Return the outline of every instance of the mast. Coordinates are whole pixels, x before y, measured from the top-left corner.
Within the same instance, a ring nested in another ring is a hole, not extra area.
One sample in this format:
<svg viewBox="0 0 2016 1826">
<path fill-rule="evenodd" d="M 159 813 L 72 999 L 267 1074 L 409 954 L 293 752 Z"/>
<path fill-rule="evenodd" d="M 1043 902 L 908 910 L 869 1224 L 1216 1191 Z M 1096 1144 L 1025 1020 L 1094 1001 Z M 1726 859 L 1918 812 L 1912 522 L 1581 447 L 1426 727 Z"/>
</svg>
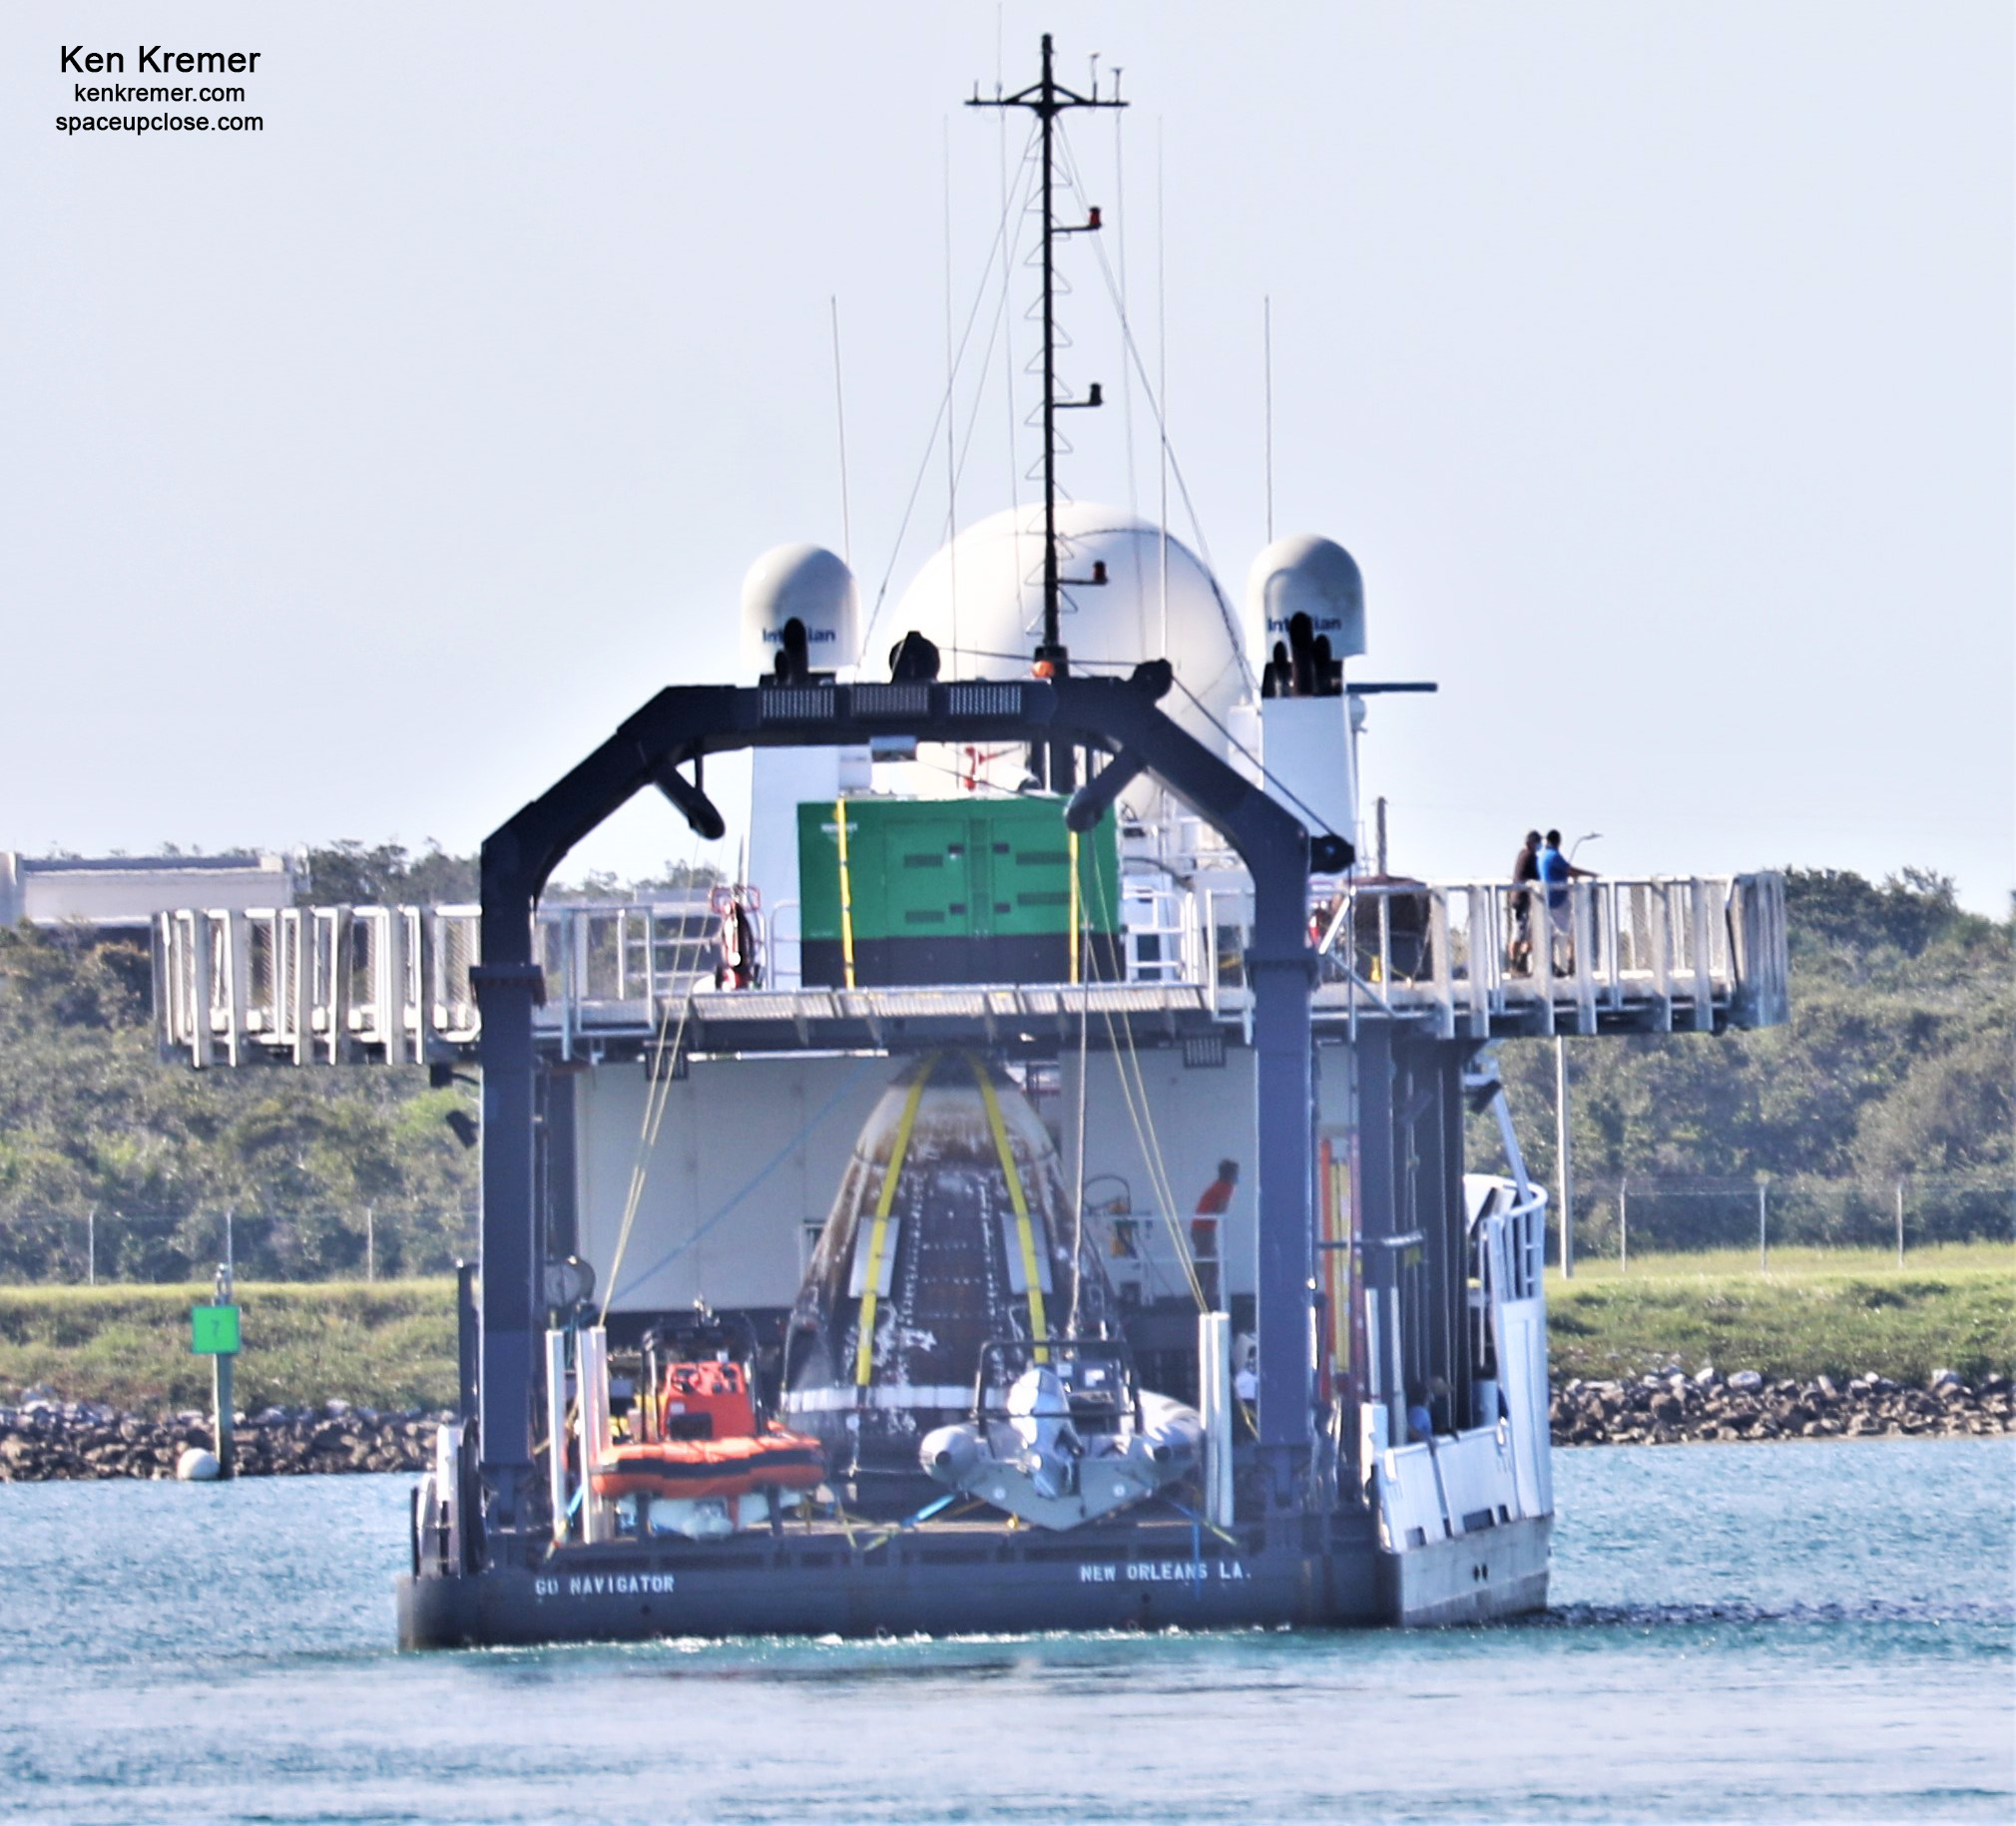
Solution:
<svg viewBox="0 0 2016 1826">
<path fill-rule="evenodd" d="M 1092 578 L 1067 578 L 1061 575 L 1056 526 L 1057 413 L 1062 410 L 1097 408 L 1103 404 L 1101 383 L 1092 383 L 1084 400 L 1060 400 L 1056 394 L 1055 243 L 1059 236 L 1101 229 L 1100 210 L 1089 207 L 1085 223 L 1059 228 L 1054 215 L 1055 125 L 1058 115 L 1077 108 L 1118 109 L 1128 105 L 1119 98 L 1117 72 L 1113 96 L 1101 98 L 1095 75 L 1090 96 L 1070 90 L 1055 80 L 1053 38 L 1048 32 L 1041 38 L 1041 73 L 1038 82 L 1016 93 L 985 100 L 976 93 L 965 105 L 982 108 L 1026 108 L 1037 115 L 1040 125 L 1041 186 L 1042 469 L 1044 499 L 1043 631 L 1033 657 L 1041 677 L 1066 677 L 1070 658 L 1061 633 L 1062 587 L 1104 584 L 1105 564 L 1096 563 Z M 1068 743 L 1048 743 L 1031 751 L 1040 782 L 1057 791 L 1071 791 L 1076 783 L 1075 757 Z"/>
</svg>

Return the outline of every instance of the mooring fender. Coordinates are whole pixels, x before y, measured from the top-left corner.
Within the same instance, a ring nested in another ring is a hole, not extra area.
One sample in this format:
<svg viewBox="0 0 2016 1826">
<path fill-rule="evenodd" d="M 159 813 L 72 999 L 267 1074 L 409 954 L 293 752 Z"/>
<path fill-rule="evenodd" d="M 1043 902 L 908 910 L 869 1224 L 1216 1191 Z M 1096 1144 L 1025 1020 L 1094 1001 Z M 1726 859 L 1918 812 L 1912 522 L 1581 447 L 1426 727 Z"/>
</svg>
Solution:
<svg viewBox="0 0 2016 1826">
<path fill-rule="evenodd" d="M 464 1579 L 437 1577 L 417 1578 L 410 1574 L 400 1574 L 395 1581 L 398 1648 L 402 1651 L 480 1646 L 480 1633 L 476 1626 L 476 1581 Z"/>
</svg>

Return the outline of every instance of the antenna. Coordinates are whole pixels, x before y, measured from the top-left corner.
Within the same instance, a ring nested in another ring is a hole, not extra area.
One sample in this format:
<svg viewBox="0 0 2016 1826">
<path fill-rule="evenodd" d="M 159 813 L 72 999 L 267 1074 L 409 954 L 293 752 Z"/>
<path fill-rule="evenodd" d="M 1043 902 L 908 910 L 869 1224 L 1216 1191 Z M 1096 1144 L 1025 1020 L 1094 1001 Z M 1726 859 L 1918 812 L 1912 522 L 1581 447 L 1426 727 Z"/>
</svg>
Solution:
<svg viewBox="0 0 2016 1826">
<path fill-rule="evenodd" d="M 1041 74 L 1038 82 L 1012 94 L 987 100 L 976 94 L 964 105 L 981 108 L 1026 108 L 1040 121 L 1043 403 L 1042 411 L 1044 512 L 1043 638 L 1033 655 L 1042 676 L 1055 677 L 1068 674 L 1069 656 L 1061 638 L 1061 588 L 1066 582 L 1076 585 L 1104 582 L 1101 566 L 1090 579 L 1066 579 L 1060 576 L 1056 528 L 1056 414 L 1061 410 L 1098 408 L 1103 402 L 1101 384 L 1093 382 L 1085 400 L 1061 400 L 1057 397 L 1054 251 L 1057 236 L 1100 230 L 1100 211 L 1090 208 L 1085 223 L 1059 228 L 1053 215 L 1055 118 L 1073 109 L 1126 107 L 1117 96 L 1100 98 L 1095 84 L 1091 96 L 1080 95 L 1055 81 L 1053 39 L 1047 32 L 1041 38 Z M 1044 785 L 1065 793 L 1076 787 L 1076 763 L 1068 742 L 1044 743 Z"/>
<path fill-rule="evenodd" d="M 1158 519 L 1161 631 L 1160 657 L 1169 657 L 1169 476 L 1170 458 L 1168 425 L 1166 286 L 1165 184 L 1163 121 L 1157 118 L 1156 212 L 1157 235 L 1157 333 L 1158 369 L 1154 402 L 1158 427 L 1160 473 Z"/>
<path fill-rule="evenodd" d="M 956 505 L 957 469 L 955 460 L 956 374 L 957 363 L 953 339 L 953 261 L 950 143 L 948 117 L 940 122 L 943 166 L 944 261 L 944 322 L 947 381 L 944 417 L 947 490 L 946 541 L 952 645 L 955 655 L 959 650 L 956 555 L 958 529 Z"/>
<path fill-rule="evenodd" d="M 851 572 L 850 521 L 839 330 L 836 294 L 829 294 L 829 308 L 832 338 L 842 520 L 843 556 Z"/>
<path fill-rule="evenodd" d="M 1263 297 L 1263 367 L 1265 518 L 1266 541 L 1271 546 L 1273 539 L 1273 488 L 1270 294 Z"/>
</svg>

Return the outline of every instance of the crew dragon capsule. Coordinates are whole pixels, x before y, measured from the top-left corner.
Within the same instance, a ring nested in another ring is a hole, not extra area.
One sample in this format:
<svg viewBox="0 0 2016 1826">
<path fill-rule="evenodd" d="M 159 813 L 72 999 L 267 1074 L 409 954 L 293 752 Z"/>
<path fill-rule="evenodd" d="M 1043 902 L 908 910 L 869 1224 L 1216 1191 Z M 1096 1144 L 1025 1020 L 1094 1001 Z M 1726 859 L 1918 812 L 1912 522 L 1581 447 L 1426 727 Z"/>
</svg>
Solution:
<svg viewBox="0 0 2016 1826">
<path fill-rule="evenodd" d="M 1098 1259 L 1074 1251 L 1070 1200 L 1058 1152 L 1029 1100 L 996 1065 L 971 1052 L 927 1053 L 902 1071 L 883 1094 L 861 1132 L 793 1310 L 788 1333 L 783 1407 L 791 1425 L 823 1439 L 832 1474 L 863 1508 L 901 1507 L 942 1494 L 919 1467 L 919 1445 L 927 1433 L 970 1416 L 984 1352 L 989 1357 L 990 1400 L 1006 1400 L 1007 1384 L 1028 1365 L 1051 1360 L 1051 1341 L 1066 1335 L 1115 1337 L 1116 1301 Z"/>
</svg>

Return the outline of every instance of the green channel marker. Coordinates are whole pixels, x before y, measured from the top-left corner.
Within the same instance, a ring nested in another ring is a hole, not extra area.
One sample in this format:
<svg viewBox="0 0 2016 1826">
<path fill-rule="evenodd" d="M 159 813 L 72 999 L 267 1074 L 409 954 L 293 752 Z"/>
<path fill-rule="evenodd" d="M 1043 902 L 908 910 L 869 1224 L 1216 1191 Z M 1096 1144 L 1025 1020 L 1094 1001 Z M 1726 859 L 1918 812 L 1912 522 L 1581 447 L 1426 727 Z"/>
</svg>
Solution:
<svg viewBox="0 0 2016 1826">
<path fill-rule="evenodd" d="M 234 1355 L 241 1351 L 240 1308 L 235 1304 L 200 1305 L 192 1307 L 192 1349 L 195 1354 Z"/>
</svg>

